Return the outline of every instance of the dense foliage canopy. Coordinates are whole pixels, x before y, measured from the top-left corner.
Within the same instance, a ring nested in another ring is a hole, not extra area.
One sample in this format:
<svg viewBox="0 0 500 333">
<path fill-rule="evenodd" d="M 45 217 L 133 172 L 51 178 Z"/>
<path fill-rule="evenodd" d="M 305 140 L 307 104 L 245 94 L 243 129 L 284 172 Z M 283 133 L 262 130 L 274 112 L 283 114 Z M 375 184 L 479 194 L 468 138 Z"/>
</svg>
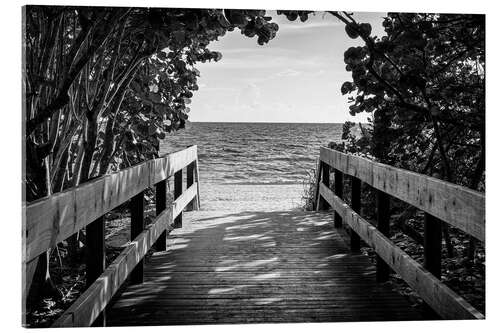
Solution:
<svg viewBox="0 0 500 333">
<path fill-rule="evenodd" d="M 234 29 L 240 29 L 242 34 L 249 37 L 257 36 L 258 44 L 264 44 L 274 37 L 278 28 L 262 10 L 174 9 L 148 8 L 74 7 L 28 6 L 25 13 L 25 69 L 24 84 L 26 100 L 26 197 L 28 201 L 71 187 L 112 170 L 116 170 L 155 156 L 158 152 L 159 142 L 166 133 L 183 127 L 189 110 L 190 99 L 198 88 L 196 82 L 200 73 L 195 67 L 196 62 L 219 61 L 222 55 L 208 49 L 208 44 Z"/>
<path fill-rule="evenodd" d="M 340 88 L 342 94 L 347 95 L 350 103 L 349 111 L 351 115 L 367 112 L 371 115 L 369 126 L 360 124 L 361 138 L 352 133 L 353 122 L 345 122 L 342 138 L 346 141 L 329 143 L 332 148 L 366 156 L 394 166 L 430 175 L 480 191 L 485 191 L 485 16 L 464 14 L 394 13 L 388 13 L 383 22 L 385 36 L 373 36 L 370 24 L 357 22 L 351 12 L 328 12 L 345 24 L 345 31 L 350 38 L 360 40 L 362 45 L 348 48 L 343 55 L 347 71 L 352 72 L 352 81 L 344 82 Z M 408 231 L 407 221 L 412 216 L 419 219 L 417 210 L 397 204 L 395 210 L 400 217 L 397 223 L 401 230 Z M 460 241 L 459 247 L 468 246 L 464 257 L 469 263 L 476 262 L 476 240 L 471 237 L 466 241 Z M 306 21 L 313 11 L 280 11 L 290 20 Z M 443 224 L 442 228 L 448 257 L 453 257 L 455 251 L 447 225 Z M 453 231 L 454 239 L 465 238 L 457 231 Z"/>
<path fill-rule="evenodd" d="M 352 14 L 344 12 L 329 12 L 344 23 L 347 35 L 354 39 L 360 38 L 364 45 L 350 48 L 344 52 L 345 69 L 352 73 L 352 81 L 346 82 L 340 87 L 342 94 L 348 94 L 351 105 L 349 112 L 353 115 L 364 112 L 373 114 L 372 123 L 362 131 L 363 135 L 361 139 L 354 138 L 348 131 L 355 123 L 346 123 L 344 137 L 350 140 L 350 144 L 335 147 L 369 155 L 383 162 L 419 172 L 429 174 L 479 190 L 484 190 L 485 141 L 485 15 L 449 14 L 389 13 L 383 22 L 386 36 L 372 36 L 370 24 L 357 22 Z M 290 21 L 299 18 L 304 22 L 312 12 L 296 11 L 281 11 Z"/>
<path fill-rule="evenodd" d="M 223 55 L 208 48 L 210 42 L 216 40 L 227 32 L 239 29 L 244 36 L 255 37 L 261 46 L 275 36 L 278 26 L 260 10 L 184 9 L 50 6 L 26 6 L 24 13 L 24 46 L 23 91 L 25 98 L 25 195 L 28 202 L 58 192 L 114 170 L 119 170 L 158 155 L 160 141 L 166 133 L 183 127 L 188 116 L 190 99 L 198 88 L 197 79 L 201 73 L 194 67 L 197 62 L 219 61 Z M 49 268 L 50 251 L 28 264 L 28 272 L 35 271 L 31 291 L 28 298 L 28 308 L 36 304 L 40 292 L 47 294 L 59 294 L 50 279 Z M 77 253 L 78 243 L 76 234 L 68 239 L 68 248 L 72 258 Z"/>
<path fill-rule="evenodd" d="M 119 169 L 154 156 L 165 133 L 183 127 L 189 110 L 190 99 L 198 88 L 196 82 L 199 72 L 195 67 L 196 62 L 217 61 L 222 55 L 207 48 L 210 42 L 237 28 L 247 37 L 257 36 L 260 45 L 275 37 L 278 27 L 262 10 L 173 9 L 76 7 L 34 7 L 26 9 L 26 60 L 25 65 L 27 177 L 27 199 L 32 200 L 113 170 Z M 359 145 L 350 145 L 350 151 L 361 151 L 388 163 L 430 174 L 477 189 L 482 187 L 485 143 L 484 122 L 485 37 L 484 16 L 459 14 L 417 14 L 389 13 L 383 22 L 386 36 L 372 36 L 370 24 L 356 22 L 352 14 L 344 12 L 328 12 L 343 22 L 348 36 L 361 39 L 365 45 L 349 48 L 344 55 L 346 70 L 352 72 L 352 80 L 341 85 L 341 93 L 349 95 L 351 114 L 371 112 L 374 120 Z M 277 11 L 289 19 L 306 21 L 312 11 Z"/>
</svg>

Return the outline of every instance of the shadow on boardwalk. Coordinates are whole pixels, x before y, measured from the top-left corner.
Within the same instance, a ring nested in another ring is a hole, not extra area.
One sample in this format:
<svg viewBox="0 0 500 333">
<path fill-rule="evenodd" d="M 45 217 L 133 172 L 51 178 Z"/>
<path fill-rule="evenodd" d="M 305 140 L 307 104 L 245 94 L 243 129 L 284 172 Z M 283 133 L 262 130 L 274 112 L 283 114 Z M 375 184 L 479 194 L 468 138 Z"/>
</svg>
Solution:
<svg viewBox="0 0 500 333">
<path fill-rule="evenodd" d="M 292 211 L 270 212 L 254 212 L 200 211 L 185 214 L 184 228 L 174 230 L 169 237 L 167 251 L 155 253 L 146 263 L 144 284 L 127 287 L 107 312 L 108 326 L 232 323 L 355 321 L 402 320 L 420 320 L 421 316 L 404 298 L 385 285 L 375 283 L 375 268 L 364 255 L 350 253 L 341 235 L 333 227 L 331 214 Z"/>
</svg>

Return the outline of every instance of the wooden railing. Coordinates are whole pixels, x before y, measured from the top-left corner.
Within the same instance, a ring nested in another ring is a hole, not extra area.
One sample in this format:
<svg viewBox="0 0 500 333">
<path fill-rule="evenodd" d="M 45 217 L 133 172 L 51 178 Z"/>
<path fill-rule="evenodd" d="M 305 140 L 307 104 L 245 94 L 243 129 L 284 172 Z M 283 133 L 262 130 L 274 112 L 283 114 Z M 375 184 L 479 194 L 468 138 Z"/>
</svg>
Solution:
<svg viewBox="0 0 500 333">
<path fill-rule="evenodd" d="M 359 251 L 361 239 L 377 252 L 377 281 L 387 281 L 391 269 L 401 276 L 439 316 L 445 319 L 484 319 L 483 315 L 465 300 L 440 281 L 441 275 L 441 226 L 443 222 L 461 230 L 482 242 L 485 242 L 485 198 L 484 194 L 442 180 L 375 162 L 368 159 L 346 154 L 322 146 L 318 165 L 316 193 L 316 210 L 326 210 L 332 207 L 335 212 L 334 217 L 334 227 L 342 227 L 344 223 L 349 225 L 352 251 Z M 397 198 L 425 212 L 424 231 L 424 265 L 419 264 L 390 240 L 389 211 L 390 196 Z M 377 227 L 371 224 L 359 215 L 361 206 L 361 181 L 376 189 Z M 351 208 L 343 200 L 343 180 L 345 174 L 351 177 Z M 334 192 L 330 188 L 330 169 L 334 170 Z"/>
<path fill-rule="evenodd" d="M 170 154 L 161 158 L 151 160 L 115 173 L 98 178 L 79 186 L 33 202 L 26 206 L 26 214 L 23 249 L 23 269 L 25 270 L 23 284 L 24 298 L 29 289 L 37 257 L 85 227 L 86 231 L 86 274 L 88 289 L 58 318 L 53 327 L 89 326 L 98 318 L 103 318 L 102 314 L 110 300 L 130 275 L 130 283 L 141 283 L 143 278 L 143 258 L 154 243 L 156 250 L 165 250 L 167 233 L 173 228 L 182 226 L 182 211 L 189 205 L 199 209 L 199 192 L 197 146 L 192 146 L 187 149 Z M 103 214 L 128 201 L 131 214 L 131 242 L 109 266 L 105 268 L 104 223 Z M 156 219 L 145 230 L 144 219 L 144 191 L 152 186 L 156 187 Z M 167 209 L 166 200 L 167 180 L 174 176 L 174 203 Z M 183 192 L 182 179 L 182 171 L 187 168 L 187 189 Z"/>
</svg>

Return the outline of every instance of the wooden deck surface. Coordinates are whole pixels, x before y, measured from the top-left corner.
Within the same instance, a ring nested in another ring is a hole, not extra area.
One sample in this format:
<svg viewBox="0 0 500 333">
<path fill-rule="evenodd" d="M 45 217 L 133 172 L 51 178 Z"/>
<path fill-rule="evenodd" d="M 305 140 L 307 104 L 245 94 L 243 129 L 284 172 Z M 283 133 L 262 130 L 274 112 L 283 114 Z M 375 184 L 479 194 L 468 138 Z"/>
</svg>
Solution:
<svg viewBox="0 0 500 333">
<path fill-rule="evenodd" d="M 421 314 L 411 307 L 405 298 L 393 291 L 385 284 L 375 283 L 375 267 L 366 256 L 352 254 L 340 234 L 333 227 L 332 215 L 325 213 L 289 211 L 258 212 L 198 211 L 185 214 L 183 228 L 171 231 L 166 252 L 157 252 L 146 262 L 144 284 L 128 286 L 107 311 L 107 326 L 208 324 L 223 323 L 318 322 L 400 320 L 422 320 Z"/>
</svg>

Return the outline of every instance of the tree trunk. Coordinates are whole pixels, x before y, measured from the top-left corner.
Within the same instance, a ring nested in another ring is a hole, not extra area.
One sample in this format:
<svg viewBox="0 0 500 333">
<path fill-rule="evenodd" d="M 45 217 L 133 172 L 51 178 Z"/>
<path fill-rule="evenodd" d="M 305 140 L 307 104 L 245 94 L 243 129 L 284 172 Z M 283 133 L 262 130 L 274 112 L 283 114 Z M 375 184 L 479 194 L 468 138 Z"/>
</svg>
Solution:
<svg viewBox="0 0 500 333">
<path fill-rule="evenodd" d="M 112 152 L 113 152 L 115 144 L 115 138 L 113 133 L 114 127 L 114 117 L 109 119 L 106 125 L 104 141 L 103 145 L 103 149 L 100 160 L 99 167 L 98 175 L 100 176 L 106 174 L 110 161 Z"/>
<path fill-rule="evenodd" d="M 377 109 L 374 113 L 373 127 L 372 146 L 371 148 L 373 156 L 382 163 L 390 164 L 388 158 L 388 149 L 390 146 L 390 141 L 391 139 L 389 133 L 390 129 L 390 117 L 386 109 Z"/>
<path fill-rule="evenodd" d="M 83 145 L 84 152 L 81 169 L 79 185 L 85 182 L 90 178 L 90 170 L 95 149 L 97 138 L 97 129 L 98 131 L 97 116 L 93 114 L 87 118 L 87 126 L 84 140 Z"/>
<path fill-rule="evenodd" d="M 85 182 L 89 179 L 90 168 L 91 166 L 94 149 L 97 137 L 97 124 L 96 117 L 88 117 L 85 131 L 85 138 L 83 141 L 83 154 L 81 160 L 81 165 L 77 174 L 79 174 L 79 181 L 73 186 L 76 186 Z M 80 231 L 71 236 L 67 239 L 68 247 L 68 255 L 69 261 L 73 264 L 79 263 L 80 255 L 79 237 Z"/>
<path fill-rule="evenodd" d="M 61 192 L 64 188 L 64 181 L 66 177 L 67 171 L 67 165 L 69 157 L 69 151 L 70 147 L 68 146 L 65 150 L 61 158 L 60 165 L 59 163 L 59 168 L 57 169 L 52 188 L 54 193 Z"/>
</svg>

